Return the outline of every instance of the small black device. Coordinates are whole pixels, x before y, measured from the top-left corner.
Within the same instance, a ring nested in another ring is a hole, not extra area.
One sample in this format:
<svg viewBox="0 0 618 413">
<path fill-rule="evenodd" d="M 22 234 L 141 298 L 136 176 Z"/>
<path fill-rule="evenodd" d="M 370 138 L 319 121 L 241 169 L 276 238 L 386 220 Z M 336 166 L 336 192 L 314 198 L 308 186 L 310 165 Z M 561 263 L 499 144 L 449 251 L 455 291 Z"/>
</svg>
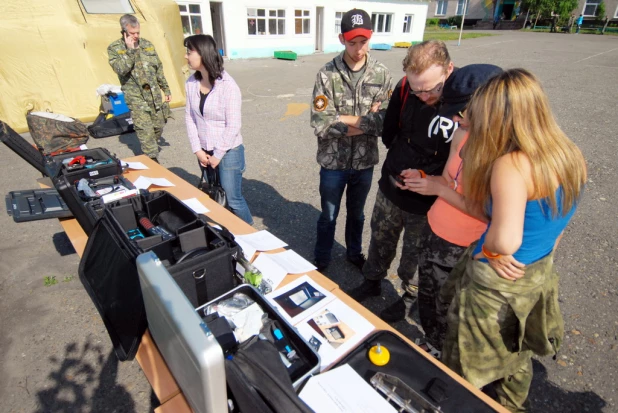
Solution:
<svg viewBox="0 0 618 413">
<path fill-rule="evenodd" d="M 403 177 L 400 175 L 389 175 L 389 180 L 393 185 L 393 186 L 397 187 L 397 183 L 401 185 L 405 185 Z"/>
</svg>

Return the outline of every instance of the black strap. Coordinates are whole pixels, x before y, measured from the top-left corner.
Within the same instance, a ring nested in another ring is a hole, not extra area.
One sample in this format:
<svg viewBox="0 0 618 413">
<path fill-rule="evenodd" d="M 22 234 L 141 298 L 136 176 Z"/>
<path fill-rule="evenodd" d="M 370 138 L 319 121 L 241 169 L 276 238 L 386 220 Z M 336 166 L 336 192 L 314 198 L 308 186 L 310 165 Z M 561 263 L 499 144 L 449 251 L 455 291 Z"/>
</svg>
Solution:
<svg viewBox="0 0 618 413">
<path fill-rule="evenodd" d="M 206 280 L 206 268 L 200 268 L 193 271 L 192 275 L 194 279 L 196 288 L 197 302 L 201 304 L 208 302 L 208 292 Z M 185 260 L 189 259 L 195 256 L 201 255 L 209 251 L 208 247 L 199 247 L 189 251 L 179 258 L 176 262 L 176 264 L 179 264 Z M 195 273 L 201 270 L 201 273 Z"/>
</svg>

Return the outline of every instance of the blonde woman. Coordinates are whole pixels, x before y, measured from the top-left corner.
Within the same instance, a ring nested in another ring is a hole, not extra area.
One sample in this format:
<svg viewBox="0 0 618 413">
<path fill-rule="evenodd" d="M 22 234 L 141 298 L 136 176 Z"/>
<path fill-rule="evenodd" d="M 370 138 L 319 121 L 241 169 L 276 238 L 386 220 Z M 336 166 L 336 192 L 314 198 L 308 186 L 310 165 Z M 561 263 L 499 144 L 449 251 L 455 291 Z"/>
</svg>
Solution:
<svg viewBox="0 0 618 413">
<path fill-rule="evenodd" d="M 470 134 L 463 152 L 464 195 L 470 211 L 484 211 L 489 219 L 488 229 L 456 266 L 442 291 L 444 299 L 454 298 L 447 316 L 448 327 L 442 360 L 478 388 L 492 383 L 499 402 L 512 411 L 524 411 L 532 376 L 531 355 L 555 355 L 561 344 L 564 326 L 558 305 L 558 277 L 553 267 L 553 253 L 561 235 L 574 213 L 583 190 L 586 177 L 585 161 L 579 149 L 566 137 L 554 119 L 545 94 L 536 78 L 524 69 L 512 69 L 494 78 L 477 90 L 466 113 L 470 123 Z"/>
</svg>

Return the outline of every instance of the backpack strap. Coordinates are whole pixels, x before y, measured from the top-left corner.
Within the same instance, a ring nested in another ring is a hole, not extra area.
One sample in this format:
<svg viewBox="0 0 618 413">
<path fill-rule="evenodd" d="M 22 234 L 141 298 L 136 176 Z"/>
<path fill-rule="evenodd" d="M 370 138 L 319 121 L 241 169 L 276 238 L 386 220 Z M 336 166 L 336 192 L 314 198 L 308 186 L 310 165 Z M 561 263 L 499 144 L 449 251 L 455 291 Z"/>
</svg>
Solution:
<svg viewBox="0 0 618 413">
<path fill-rule="evenodd" d="M 406 76 L 404 76 L 401 81 L 401 85 L 400 94 L 401 105 L 399 119 L 399 126 L 401 129 L 401 119 L 403 111 L 409 95 L 409 87 Z"/>
</svg>

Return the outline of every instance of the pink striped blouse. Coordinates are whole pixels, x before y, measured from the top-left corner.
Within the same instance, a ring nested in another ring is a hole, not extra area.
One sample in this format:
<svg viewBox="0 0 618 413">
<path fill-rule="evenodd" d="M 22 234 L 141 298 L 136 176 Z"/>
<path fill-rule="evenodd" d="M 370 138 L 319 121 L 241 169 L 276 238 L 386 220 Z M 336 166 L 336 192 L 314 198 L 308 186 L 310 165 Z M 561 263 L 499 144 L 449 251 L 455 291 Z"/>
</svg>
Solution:
<svg viewBox="0 0 618 413">
<path fill-rule="evenodd" d="M 215 158 L 222 159 L 227 151 L 241 145 L 243 141 L 240 133 L 241 125 L 241 93 L 239 87 L 230 75 L 223 71 L 221 79 L 217 79 L 205 102 L 202 116 L 199 109 L 200 99 L 200 83 L 193 74 L 187 81 L 185 85 L 187 102 L 185 112 L 187 132 L 193 154 L 201 149 L 213 150 Z"/>
</svg>

